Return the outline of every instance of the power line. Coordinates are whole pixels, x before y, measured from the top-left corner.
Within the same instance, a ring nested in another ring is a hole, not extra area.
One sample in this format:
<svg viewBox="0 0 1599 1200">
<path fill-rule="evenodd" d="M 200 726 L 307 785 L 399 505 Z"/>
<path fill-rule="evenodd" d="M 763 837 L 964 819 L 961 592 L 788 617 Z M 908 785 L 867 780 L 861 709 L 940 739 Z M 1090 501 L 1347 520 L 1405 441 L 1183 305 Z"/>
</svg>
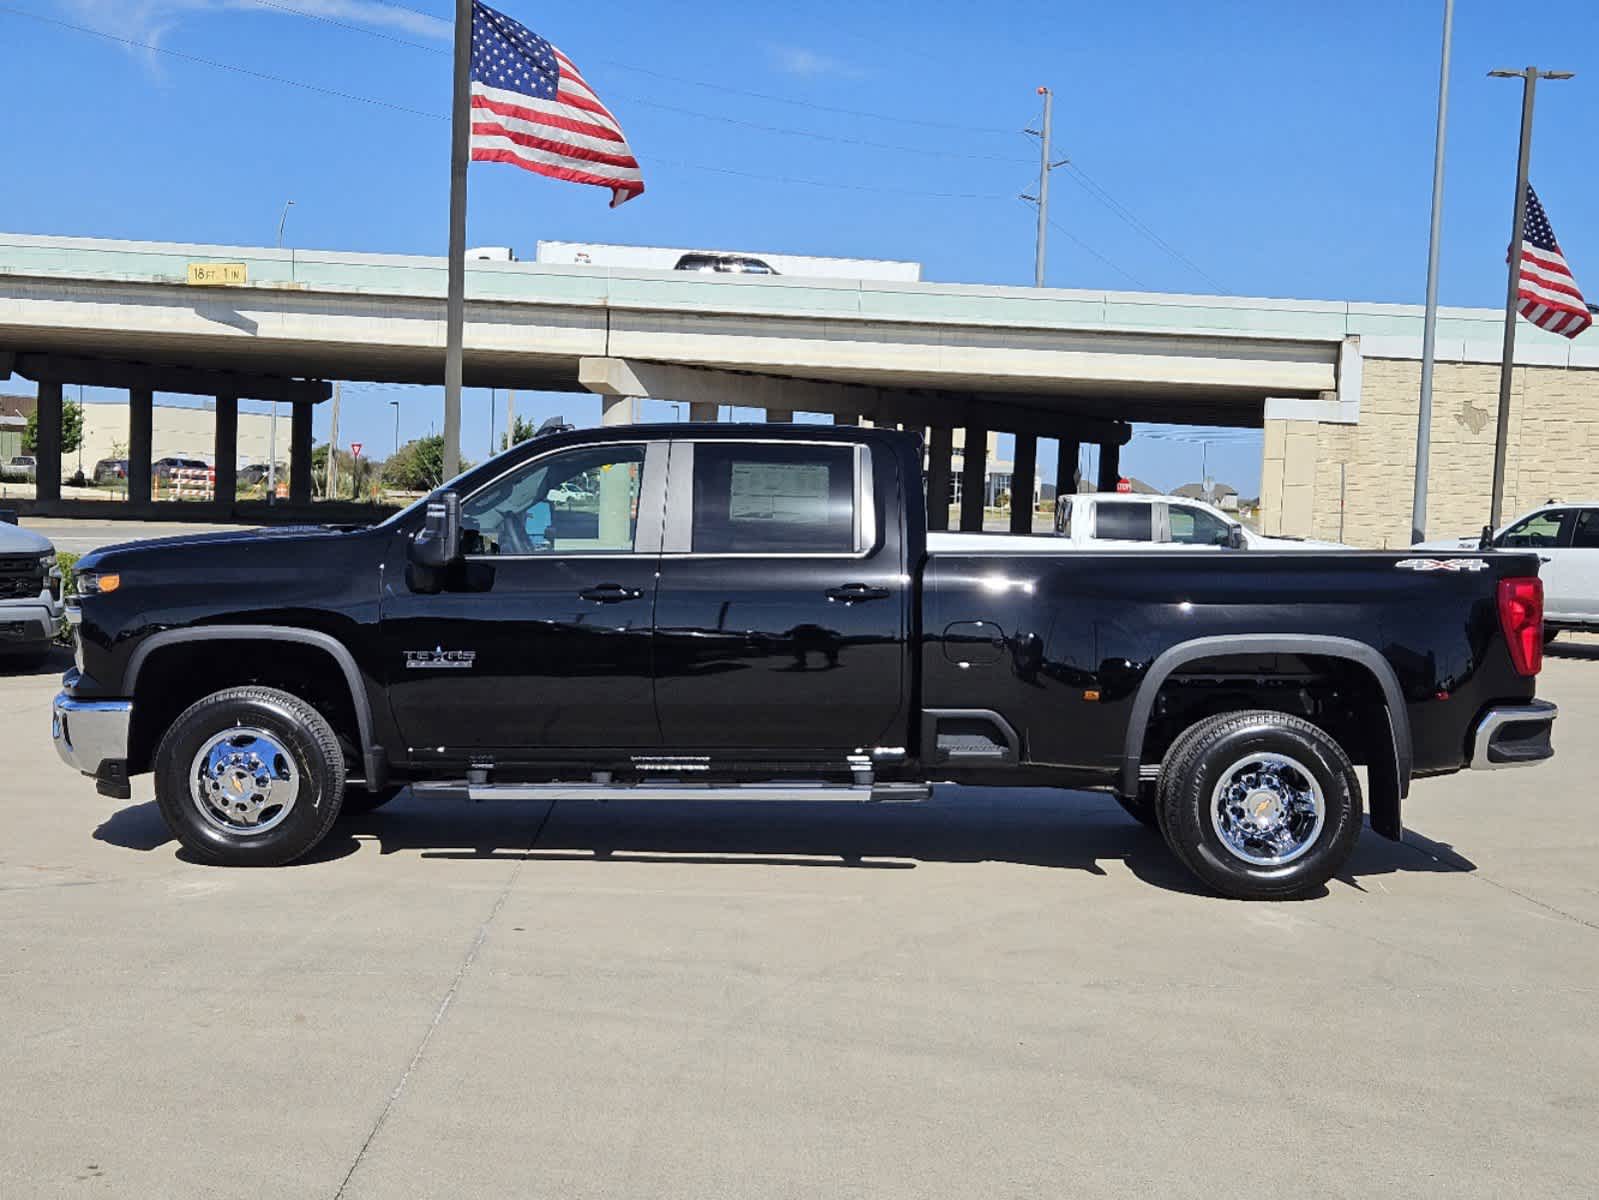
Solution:
<svg viewBox="0 0 1599 1200">
<path fill-rule="evenodd" d="M 1069 175 L 1077 185 L 1111 211 L 1116 216 L 1206 281 L 1219 292 L 1226 294 L 1229 290 L 1211 275 L 1147 226 L 1103 187 L 1073 162 L 1067 161 Z"/>
<path fill-rule="evenodd" d="M 642 106 L 746 128 L 769 134 L 801 137 L 886 151 L 967 160 L 1018 163 L 1027 161 L 1009 156 L 915 147 L 762 123 L 719 113 L 711 113 L 608 90 L 606 96 Z M 256 5 L 312 19 L 338 28 L 439 55 L 449 55 L 449 49 L 417 42 L 292 7 L 274 0 L 250 0 Z M 790 102 L 778 97 L 705 83 L 615 61 L 601 59 L 608 65 L 672 81 L 781 102 Z M 854 116 L 890 120 L 902 119 L 793 101 L 807 107 Z M 911 120 L 907 122 L 946 128 L 961 128 Z"/>
<path fill-rule="evenodd" d="M 650 164 L 671 166 L 779 183 L 827 188 L 839 190 L 939 199 L 998 201 L 1008 199 L 1005 195 L 994 193 L 970 193 L 932 192 L 820 180 L 753 173 L 730 168 L 665 159 L 652 159 Z"/>
<path fill-rule="evenodd" d="M 1092 257 L 1130 281 L 1137 287 L 1143 290 L 1150 290 L 1146 284 L 1111 260 L 1060 224 L 1052 218 L 1048 222 L 1050 226 Z"/>
<path fill-rule="evenodd" d="M 272 9 L 339 28 L 348 31 L 363 34 L 399 45 L 438 54 L 449 54 L 448 50 L 438 46 L 414 41 L 324 15 L 308 11 L 271 0 L 251 0 L 256 6 Z"/>
<path fill-rule="evenodd" d="M 185 61 L 342 99 L 436 120 L 447 120 L 447 117 L 368 96 L 346 92 L 210 59 L 169 48 L 128 38 L 102 30 L 46 16 L 0 3 L 0 10 L 40 22 L 94 36 L 135 48 L 163 54 Z"/>
</svg>

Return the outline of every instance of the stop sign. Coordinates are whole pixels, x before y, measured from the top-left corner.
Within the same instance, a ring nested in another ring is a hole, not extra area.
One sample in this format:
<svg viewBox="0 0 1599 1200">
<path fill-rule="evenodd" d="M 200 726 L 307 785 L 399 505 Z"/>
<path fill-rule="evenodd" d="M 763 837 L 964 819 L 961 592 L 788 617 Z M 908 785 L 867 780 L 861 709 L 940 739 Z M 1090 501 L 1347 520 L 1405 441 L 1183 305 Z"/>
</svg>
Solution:
<svg viewBox="0 0 1599 1200">
<path fill-rule="evenodd" d="M 1131 483 L 1126 477 L 1118 479 L 1115 489 L 1117 493 L 1131 493 L 1132 489 Z"/>
</svg>

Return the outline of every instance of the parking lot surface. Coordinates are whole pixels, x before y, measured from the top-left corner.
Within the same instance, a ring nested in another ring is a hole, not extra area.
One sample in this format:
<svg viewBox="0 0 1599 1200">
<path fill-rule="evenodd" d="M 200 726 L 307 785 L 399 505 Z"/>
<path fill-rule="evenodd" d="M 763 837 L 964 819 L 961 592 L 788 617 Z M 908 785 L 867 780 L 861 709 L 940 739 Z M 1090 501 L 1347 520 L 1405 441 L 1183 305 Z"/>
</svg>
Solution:
<svg viewBox="0 0 1599 1200">
<path fill-rule="evenodd" d="M 1599 833 L 1592 788 L 1599 771 L 1599 641 L 1560 642 L 1540 688 L 1562 706 L 1554 765 L 1418 782 L 1400 847 L 1366 833 L 1350 869 L 1323 898 L 1289 905 L 1228 902 L 1197 892 L 1160 843 L 1106 799 L 1082 793 L 940 790 L 929 804 L 874 807 L 612 803 L 467 806 L 408 797 L 340 827 L 308 863 L 270 871 L 224 870 L 184 861 L 157 816 L 146 776 L 130 802 L 105 799 L 57 762 L 47 734 L 55 674 L 0 677 L 0 1065 L 0 1196 L 746 1198 L 788 1197 L 1590 1195 L 1599 1189 Z"/>
</svg>

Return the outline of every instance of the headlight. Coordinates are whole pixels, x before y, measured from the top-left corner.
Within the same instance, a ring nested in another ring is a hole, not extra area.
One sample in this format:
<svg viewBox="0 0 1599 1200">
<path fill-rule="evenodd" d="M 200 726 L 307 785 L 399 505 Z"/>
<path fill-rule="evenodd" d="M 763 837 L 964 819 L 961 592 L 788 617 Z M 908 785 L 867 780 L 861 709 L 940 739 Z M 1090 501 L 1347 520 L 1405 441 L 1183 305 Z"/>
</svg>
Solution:
<svg viewBox="0 0 1599 1200">
<path fill-rule="evenodd" d="M 79 595 L 108 594 L 117 590 L 120 585 L 120 575 L 115 573 L 83 572 L 76 575 L 77 588 Z"/>
</svg>

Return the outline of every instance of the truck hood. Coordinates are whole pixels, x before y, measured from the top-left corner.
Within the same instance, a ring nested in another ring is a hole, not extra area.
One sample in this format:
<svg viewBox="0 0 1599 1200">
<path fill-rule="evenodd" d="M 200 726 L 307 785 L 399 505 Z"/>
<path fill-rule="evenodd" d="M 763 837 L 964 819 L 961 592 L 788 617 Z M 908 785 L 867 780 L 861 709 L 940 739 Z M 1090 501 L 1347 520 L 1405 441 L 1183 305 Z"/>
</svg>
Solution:
<svg viewBox="0 0 1599 1200">
<path fill-rule="evenodd" d="M 0 523 L 0 555 L 44 554 L 53 552 L 54 548 L 49 539 L 33 531 L 5 523 Z"/>
<path fill-rule="evenodd" d="M 176 536 L 114 544 L 91 552 L 80 559 L 77 565 L 79 571 L 103 570 L 108 567 L 119 566 L 150 554 L 167 554 L 212 548 L 237 547 L 270 543 L 276 545 L 296 541 L 318 541 L 347 536 L 353 531 L 348 527 L 320 526 L 307 525 L 244 529 Z"/>
</svg>

